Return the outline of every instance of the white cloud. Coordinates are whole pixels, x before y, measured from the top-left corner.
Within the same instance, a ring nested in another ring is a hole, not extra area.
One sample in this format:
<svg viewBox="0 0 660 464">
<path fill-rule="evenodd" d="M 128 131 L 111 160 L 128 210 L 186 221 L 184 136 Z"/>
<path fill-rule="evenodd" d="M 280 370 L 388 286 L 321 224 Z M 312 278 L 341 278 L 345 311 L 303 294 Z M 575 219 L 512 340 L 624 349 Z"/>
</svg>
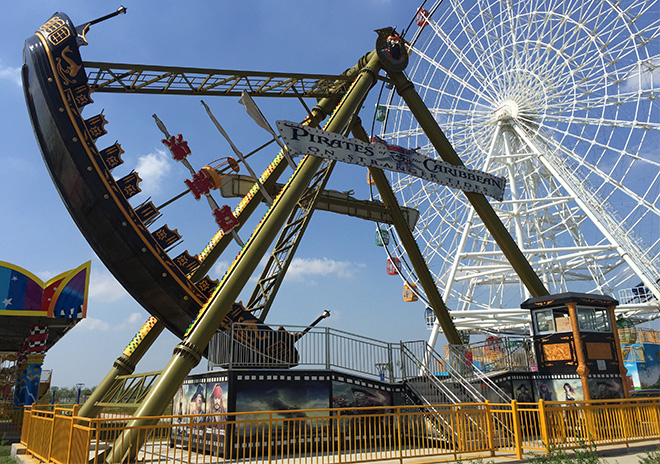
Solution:
<svg viewBox="0 0 660 464">
<path fill-rule="evenodd" d="M 87 317 L 75 326 L 79 329 L 77 330 L 94 331 L 105 332 L 109 330 L 111 326 L 106 322 L 99 319 L 95 318 Z"/>
<path fill-rule="evenodd" d="M 90 278 L 89 294 L 90 298 L 99 299 L 105 302 L 115 301 L 124 297 L 126 293 L 122 286 L 118 283 L 112 275 L 105 273 L 92 272 Z"/>
<path fill-rule="evenodd" d="M 125 323 L 128 325 L 132 325 L 138 322 L 144 322 L 140 320 L 143 319 L 143 315 L 137 312 L 133 312 L 135 313 L 131 313 Z"/>
<path fill-rule="evenodd" d="M 139 176 L 142 180 L 140 187 L 143 191 L 149 192 L 151 194 L 155 194 L 160 192 L 163 178 L 167 176 L 172 168 L 172 162 L 165 151 L 157 149 L 156 152 L 139 157 L 136 169 Z"/>
<path fill-rule="evenodd" d="M 217 279 L 221 279 L 225 274 L 229 268 L 231 263 L 228 261 L 218 261 L 212 268 L 209 274 L 211 278 Z"/>
<path fill-rule="evenodd" d="M 291 280 L 300 281 L 315 276 L 334 276 L 342 278 L 350 278 L 357 267 L 363 267 L 363 265 L 345 261 L 337 261 L 326 258 L 318 259 L 310 259 L 294 258 L 285 277 Z"/>
<path fill-rule="evenodd" d="M 7 80 L 14 83 L 19 86 L 22 86 L 20 68 L 15 68 L 3 65 L 4 64 L 0 63 L 0 79 Z"/>
<path fill-rule="evenodd" d="M 657 86 L 658 82 L 660 82 L 660 60 L 657 58 L 652 58 L 648 60 L 641 62 L 639 67 L 633 69 L 623 83 L 624 89 L 630 91 L 647 90 Z"/>
<path fill-rule="evenodd" d="M 122 322 L 111 324 L 100 319 L 87 317 L 80 322 L 76 327 L 81 327 L 78 330 L 102 332 L 106 332 L 110 331 L 117 332 L 132 328 L 136 333 L 146 320 L 146 316 L 138 312 L 133 312 Z"/>
</svg>

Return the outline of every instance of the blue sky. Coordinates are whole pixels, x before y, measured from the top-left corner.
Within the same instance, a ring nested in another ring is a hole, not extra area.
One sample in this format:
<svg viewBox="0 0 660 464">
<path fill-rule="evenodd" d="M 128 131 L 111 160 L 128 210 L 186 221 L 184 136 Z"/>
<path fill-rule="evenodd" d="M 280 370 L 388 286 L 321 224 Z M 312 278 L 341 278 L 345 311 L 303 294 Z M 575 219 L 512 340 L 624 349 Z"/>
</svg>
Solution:
<svg viewBox="0 0 660 464">
<path fill-rule="evenodd" d="M 87 317 L 47 354 L 44 369 L 53 369 L 53 385 L 68 387 L 82 381 L 87 386 L 96 386 L 149 315 L 123 290 L 93 252 L 73 222 L 52 183 L 36 145 L 19 80 L 23 43 L 55 10 L 67 13 L 76 24 L 108 14 L 121 5 L 86 0 L 38 1 L 8 3 L 0 50 L 0 92 L 2 144 L 0 148 L 0 217 L 3 223 L 0 259 L 24 268 L 44 280 L 92 260 L 92 270 Z M 87 36 L 90 45 L 81 49 L 83 60 L 241 70 L 338 74 L 354 65 L 360 57 L 374 48 L 376 29 L 391 25 L 401 31 L 410 23 L 418 3 L 383 0 L 295 2 L 286 0 L 251 2 L 210 1 L 172 2 L 123 1 L 128 13 L 94 26 Z M 333 314 L 323 325 L 385 341 L 427 340 L 423 303 L 404 303 L 400 278 L 385 274 L 385 252 L 374 244 L 374 223 L 317 211 L 267 319 L 271 325 L 308 325 L 326 308 Z M 209 120 L 198 98 L 99 94 L 93 94 L 94 104 L 85 109 L 85 118 L 103 111 L 109 123 L 97 144 L 101 149 L 119 141 L 125 151 L 123 165 L 112 171 L 117 179 L 135 169 L 143 180 L 141 193 L 130 201 L 135 206 L 150 197 L 157 206 L 184 190 L 188 171 L 168 156 L 151 114 L 157 114 L 172 134 L 182 133 L 192 149 L 191 164 L 198 169 L 213 160 L 231 155 L 231 149 Z M 216 229 L 207 204 L 188 196 L 163 210 L 163 223 L 180 232 L 185 241 L 171 252 L 199 252 Z M 236 98 L 206 97 L 205 101 L 244 155 L 270 139 L 248 116 Z M 365 167 L 338 164 L 327 188 L 342 191 L 352 190 L 358 199 L 369 198 Z M 279 119 L 301 121 L 305 112 L 295 100 L 256 99 L 272 126 Z M 176 338 L 164 333 L 137 369 L 138 373 L 161 369 L 169 361 Z M 260 174 L 276 153 L 267 149 L 249 160 L 254 170 Z M 233 244 L 210 274 L 221 277 L 239 248 Z M 370 130 L 377 88 L 360 113 L 366 129 Z M 246 242 L 252 227 L 266 211 L 263 207 L 239 234 Z M 216 192 L 215 201 L 235 207 L 238 199 L 224 199 Z M 249 284 L 240 298 L 246 302 L 253 288 Z M 204 359 L 195 372 L 205 371 Z"/>
<path fill-rule="evenodd" d="M 47 354 L 44 369 L 53 369 L 53 385 L 69 387 L 80 381 L 91 387 L 99 382 L 149 315 L 118 284 L 91 250 L 71 219 L 49 177 L 32 132 L 19 79 L 23 42 L 55 11 L 65 11 L 76 24 L 105 15 L 118 7 L 120 3 L 63 0 L 59 2 L 9 2 L 0 51 L 0 92 L 2 144 L 0 151 L 0 215 L 3 224 L 0 259 L 27 269 L 44 281 L 89 260 L 93 261 L 87 317 Z M 81 50 L 84 60 L 246 70 L 324 73 L 339 73 L 354 65 L 357 59 L 374 48 L 377 28 L 389 26 L 405 29 L 413 15 L 417 4 L 382 0 L 315 2 L 272 1 L 244 2 L 150 2 L 126 0 L 127 14 L 94 26 L 87 36 L 90 45 Z M 333 315 L 323 323 L 334 328 L 387 341 L 427 339 L 423 304 L 403 302 L 401 280 L 385 273 L 385 252 L 374 244 L 374 223 L 317 211 L 269 315 L 271 324 L 306 325 L 328 308 Z M 157 205 L 183 190 L 187 171 L 167 156 L 151 114 L 156 113 L 172 133 L 183 133 L 194 153 L 189 161 L 198 169 L 211 160 L 231 154 L 230 148 L 209 121 L 198 98 L 94 94 L 94 103 L 85 116 L 105 111 L 108 133 L 97 142 L 102 149 L 118 140 L 125 151 L 124 164 L 113 173 L 118 178 L 135 168 L 143 179 L 138 203 L 150 196 Z M 182 233 L 185 242 L 174 250 L 197 253 L 213 232 L 214 224 L 206 204 L 187 198 L 164 211 L 166 224 Z M 251 121 L 235 98 L 205 99 L 243 154 L 268 140 L 268 134 Z M 369 198 L 365 168 L 346 165 L 336 167 L 328 188 L 342 191 L 353 190 L 357 198 Z M 136 370 L 142 372 L 161 369 L 169 359 L 177 339 L 164 333 Z M 273 126 L 276 119 L 301 120 L 305 113 L 296 101 L 256 100 Z M 255 170 L 260 173 L 275 153 L 266 151 L 250 159 Z M 229 249 L 213 272 L 219 278 L 239 249 Z M 371 126 L 374 99 L 367 101 L 361 115 L 367 129 Z M 218 203 L 235 206 L 238 201 L 214 195 Z M 245 242 L 251 228 L 240 232 Z M 195 372 L 205 370 L 204 359 Z"/>
</svg>

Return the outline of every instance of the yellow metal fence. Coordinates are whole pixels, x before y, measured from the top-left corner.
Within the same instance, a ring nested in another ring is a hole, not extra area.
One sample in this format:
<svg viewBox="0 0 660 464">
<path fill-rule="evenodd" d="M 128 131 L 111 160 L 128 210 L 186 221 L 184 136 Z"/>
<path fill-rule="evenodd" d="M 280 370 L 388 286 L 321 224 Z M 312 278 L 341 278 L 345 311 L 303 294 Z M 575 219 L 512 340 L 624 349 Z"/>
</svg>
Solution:
<svg viewBox="0 0 660 464">
<path fill-rule="evenodd" d="M 32 406 L 25 408 L 21 441 L 33 456 L 47 463 L 72 464 L 111 462 L 190 463 L 260 462 L 351 463 L 391 460 L 403 462 L 441 456 L 454 457 L 470 453 L 515 455 L 519 458 L 530 452 L 541 452 L 553 448 L 574 448 L 592 444 L 628 443 L 641 440 L 660 439 L 660 398 L 585 401 L 584 403 L 554 402 L 496 404 L 488 403 L 380 408 L 357 408 L 237 413 L 227 413 L 223 421 L 213 421 L 203 416 L 163 416 L 149 419 L 152 425 L 128 428 L 129 415 L 105 413 L 97 420 L 77 417 L 77 406 L 55 407 Z M 112 447 L 122 449 L 123 440 L 128 440 L 125 455 L 112 455 Z"/>
</svg>

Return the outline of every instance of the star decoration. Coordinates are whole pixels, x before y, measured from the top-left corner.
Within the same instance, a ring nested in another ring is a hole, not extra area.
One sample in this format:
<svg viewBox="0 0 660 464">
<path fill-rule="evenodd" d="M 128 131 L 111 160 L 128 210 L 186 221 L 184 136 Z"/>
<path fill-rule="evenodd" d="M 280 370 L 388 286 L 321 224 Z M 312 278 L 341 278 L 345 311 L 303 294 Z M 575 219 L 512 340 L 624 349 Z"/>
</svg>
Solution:
<svg viewBox="0 0 660 464">
<path fill-rule="evenodd" d="M 12 298 L 5 298 L 2 303 L 4 304 L 6 310 L 7 306 L 8 306 L 12 304 Z"/>
</svg>

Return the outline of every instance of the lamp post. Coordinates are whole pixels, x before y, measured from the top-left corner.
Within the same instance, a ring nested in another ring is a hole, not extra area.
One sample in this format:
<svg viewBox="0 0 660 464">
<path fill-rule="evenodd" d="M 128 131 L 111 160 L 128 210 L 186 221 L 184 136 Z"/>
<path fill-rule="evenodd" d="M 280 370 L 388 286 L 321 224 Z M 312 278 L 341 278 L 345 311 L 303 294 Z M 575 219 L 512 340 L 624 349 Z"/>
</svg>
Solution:
<svg viewBox="0 0 660 464">
<path fill-rule="evenodd" d="M 84 383 L 78 383 L 76 384 L 77 390 L 77 397 L 76 404 L 79 404 L 80 402 L 81 391 L 82 389 L 85 385 Z"/>
</svg>

